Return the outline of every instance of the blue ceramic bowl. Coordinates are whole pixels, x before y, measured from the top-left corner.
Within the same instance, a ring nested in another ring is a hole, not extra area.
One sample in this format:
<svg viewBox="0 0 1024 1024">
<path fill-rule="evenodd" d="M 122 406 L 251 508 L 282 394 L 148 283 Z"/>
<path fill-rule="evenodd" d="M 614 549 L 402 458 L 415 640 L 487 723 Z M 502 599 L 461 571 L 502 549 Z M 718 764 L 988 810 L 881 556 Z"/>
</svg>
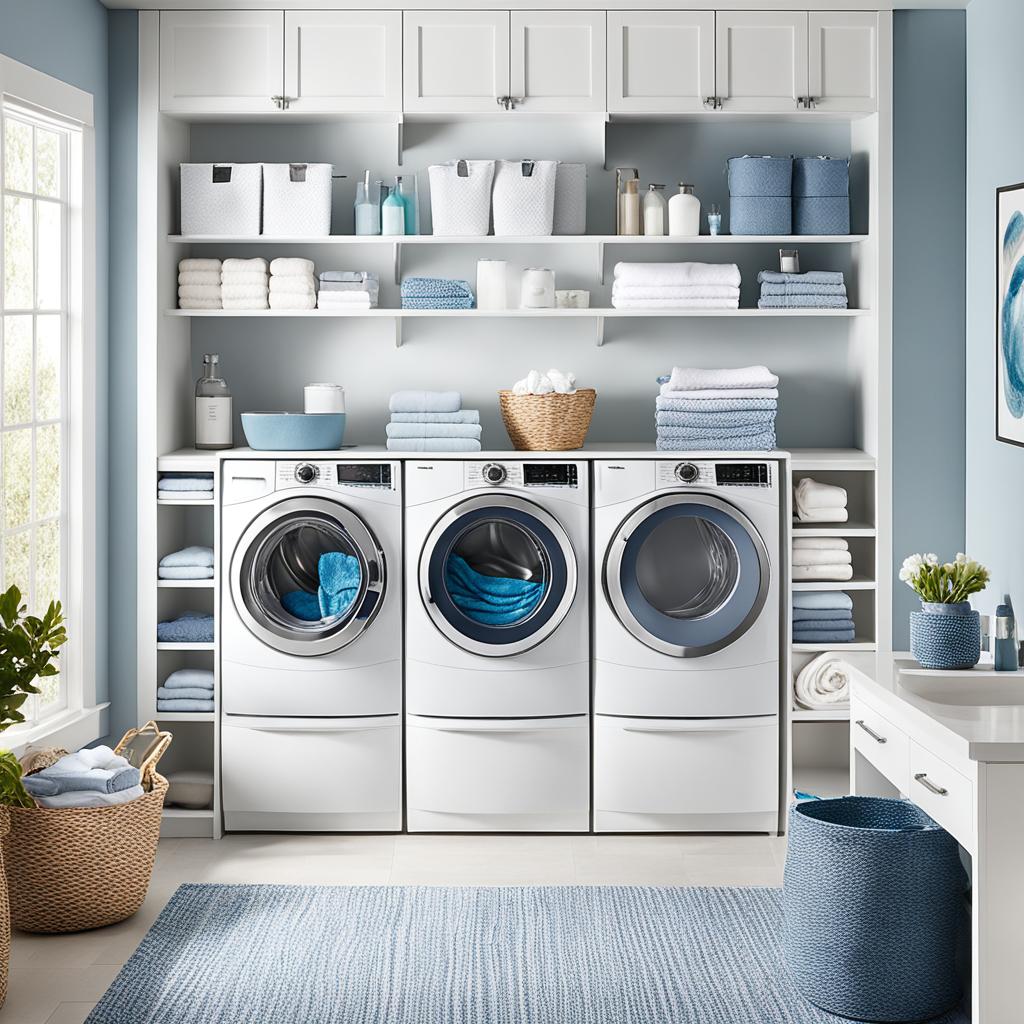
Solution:
<svg viewBox="0 0 1024 1024">
<path fill-rule="evenodd" d="M 346 418 L 345 413 L 324 413 L 248 412 L 241 414 L 242 427 L 248 445 L 254 450 L 269 451 L 323 451 L 340 449 L 344 438 Z"/>
</svg>

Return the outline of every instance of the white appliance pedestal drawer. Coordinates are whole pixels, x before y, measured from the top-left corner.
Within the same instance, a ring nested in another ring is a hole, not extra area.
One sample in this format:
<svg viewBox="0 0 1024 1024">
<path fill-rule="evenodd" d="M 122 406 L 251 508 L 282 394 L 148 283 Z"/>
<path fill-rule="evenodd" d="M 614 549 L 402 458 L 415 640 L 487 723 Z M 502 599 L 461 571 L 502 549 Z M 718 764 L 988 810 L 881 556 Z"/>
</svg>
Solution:
<svg viewBox="0 0 1024 1024">
<path fill-rule="evenodd" d="M 409 832 L 481 831 L 582 832 L 589 830 L 589 723 L 586 714 L 562 718 L 524 719 L 462 719 L 406 715 L 407 825 Z"/>
<path fill-rule="evenodd" d="M 655 719 L 596 715 L 594 721 L 594 827 L 597 832 L 743 831 L 776 833 L 779 826 L 779 720 L 775 717 L 716 719 Z"/>
<path fill-rule="evenodd" d="M 271 718 L 224 715 L 222 733 L 222 779 L 225 828 L 230 831 L 400 831 L 402 826 L 401 723 L 398 715 L 357 718 Z"/>
</svg>

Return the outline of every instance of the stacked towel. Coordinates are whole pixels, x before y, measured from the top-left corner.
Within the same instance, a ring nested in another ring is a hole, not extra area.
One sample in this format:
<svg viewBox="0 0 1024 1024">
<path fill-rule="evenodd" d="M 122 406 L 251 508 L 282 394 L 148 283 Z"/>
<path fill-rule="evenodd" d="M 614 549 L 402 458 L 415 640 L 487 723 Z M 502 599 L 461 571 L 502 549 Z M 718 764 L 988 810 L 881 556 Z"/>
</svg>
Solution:
<svg viewBox="0 0 1024 1024">
<path fill-rule="evenodd" d="M 762 309 L 844 309 L 848 307 L 848 298 L 843 274 L 839 272 L 814 272 L 798 274 L 762 271 L 757 278 L 761 288 L 761 294 L 758 306 Z"/>
<path fill-rule="evenodd" d="M 185 668 L 172 672 L 157 690 L 157 710 L 163 712 L 212 712 L 215 706 L 214 699 L 214 672 L 207 670 Z"/>
<path fill-rule="evenodd" d="M 191 546 L 164 556 L 160 561 L 158 567 L 158 578 L 168 580 L 182 580 L 211 579 L 214 575 L 214 553 L 211 547 Z"/>
<path fill-rule="evenodd" d="M 809 477 L 803 477 L 794 489 L 794 504 L 797 521 L 808 523 L 841 523 L 848 521 L 847 494 L 845 489 L 839 486 L 820 483 Z"/>
<path fill-rule="evenodd" d="M 314 264 L 311 260 L 299 258 L 275 258 L 270 265 L 269 294 L 269 305 L 271 309 L 290 310 L 309 310 L 316 307 L 316 280 L 314 276 Z"/>
<path fill-rule="evenodd" d="M 66 755 L 49 767 L 23 778 L 25 788 L 41 807 L 94 807 L 126 802 L 143 794 L 139 770 L 105 745 Z"/>
<path fill-rule="evenodd" d="M 268 265 L 265 259 L 261 258 L 251 259 L 227 259 L 222 264 L 221 289 L 224 309 L 267 309 L 269 290 Z"/>
<path fill-rule="evenodd" d="M 175 619 L 159 622 L 157 628 L 157 641 L 164 643 L 212 643 L 214 639 L 214 618 L 210 613 L 187 611 Z"/>
<path fill-rule="evenodd" d="M 733 264 L 673 263 L 620 263 L 615 266 L 611 301 L 614 308 L 631 309 L 735 309 L 739 307 L 741 277 L 739 268 Z"/>
<path fill-rule="evenodd" d="M 817 580 L 838 581 L 850 580 L 853 574 L 852 559 L 848 542 L 841 538 L 806 538 L 796 537 L 793 542 L 793 581 Z"/>
<path fill-rule="evenodd" d="M 793 620 L 793 642 L 800 643 L 830 644 L 852 642 L 855 637 L 852 599 L 847 593 L 840 591 L 795 591 L 792 598 Z"/>
<path fill-rule="evenodd" d="M 657 449 L 671 451 L 698 450 L 715 451 L 770 450 L 776 447 L 775 428 L 779 378 L 762 365 L 744 368 L 707 370 L 675 367 L 671 375 L 659 379 L 661 387 L 656 403 Z"/>
<path fill-rule="evenodd" d="M 158 478 L 158 498 L 166 500 L 196 500 L 213 501 L 213 473 L 203 474 L 195 474 L 184 472 L 162 472 Z"/>
<path fill-rule="evenodd" d="M 319 276 L 319 291 L 317 299 L 318 309 L 365 309 L 374 308 L 378 305 L 379 291 L 379 279 L 376 274 L 365 271 L 323 271 Z"/>
<path fill-rule="evenodd" d="M 209 259 L 190 258 L 179 261 L 178 270 L 178 300 L 180 309 L 222 309 L 221 277 L 222 265 L 220 259 Z"/>
<path fill-rule="evenodd" d="M 837 708 L 849 704 L 850 665 L 828 653 L 824 653 L 806 665 L 796 678 L 794 685 L 794 696 L 797 706 L 810 710 L 823 707 Z"/>
<path fill-rule="evenodd" d="M 474 305 L 474 295 L 469 283 L 464 280 L 424 277 L 409 277 L 402 280 L 401 291 L 402 307 L 410 309 L 472 309 Z"/>
<path fill-rule="evenodd" d="M 388 450 L 396 451 L 481 451 L 481 429 L 478 410 L 465 410 L 461 407 L 462 395 L 455 391 L 443 392 L 410 390 L 393 393 L 390 400 L 391 421 L 386 428 Z"/>
</svg>

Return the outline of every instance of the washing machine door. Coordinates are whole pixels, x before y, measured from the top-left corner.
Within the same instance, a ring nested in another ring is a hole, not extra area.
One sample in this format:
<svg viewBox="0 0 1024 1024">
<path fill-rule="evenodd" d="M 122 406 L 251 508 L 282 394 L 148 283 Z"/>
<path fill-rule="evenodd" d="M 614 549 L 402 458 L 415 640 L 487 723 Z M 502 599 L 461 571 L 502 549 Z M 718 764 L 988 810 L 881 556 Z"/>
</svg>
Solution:
<svg viewBox="0 0 1024 1024">
<path fill-rule="evenodd" d="M 703 657 L 727 647 L 743 636 L 756 620 L 766 602 L 771 570 L 764 542 L 751 522 L 739 509 L 713 495 L 688 493 L 660 496 L 639 507 L 620 525 L 606 552 L 604 575 L 605 594 L 622 624 L 641 642 L 660 653 L 683 658 Z"/>
<path fill-rule="evenodd" d="M 553 516 L 535 503 L 512 494 L 494 492 L 468 499 L 450 510 L 434 525 L 422 549 L 419 568 L 421 598 L 434 625 L 453 643 L 470 653 L 493 657 L 513 656 L 539 645 L 556 630 L 568 613 L 576 594 L 578 576 L 576 554 L 564 529 Z"/>
<path fill-rule="evenodd" d="M 248 526 L 233 552 L 230 571 L 231 592 L 235 609 L 247 628 L 263 643 L 286 654 L 313 657 L 332 653 L 355 641 L 367 629 L 381 606 L 386 584 L 386 567 L 383 551 L 368 527 L 355 512 L 334 500 L 312 496 L 282 500 L 256 517 Z"/>
</svg>

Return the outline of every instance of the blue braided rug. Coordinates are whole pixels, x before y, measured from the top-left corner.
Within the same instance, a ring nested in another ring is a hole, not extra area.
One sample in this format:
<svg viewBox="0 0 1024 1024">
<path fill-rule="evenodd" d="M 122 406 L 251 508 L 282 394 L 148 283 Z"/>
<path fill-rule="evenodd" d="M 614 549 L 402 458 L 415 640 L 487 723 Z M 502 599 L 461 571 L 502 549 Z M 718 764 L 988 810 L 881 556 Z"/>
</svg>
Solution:
<svg viewBox="0 0 1024 1024">
<path fill-rule="evenodd" d="M 821 1024 L 840 1020 L 805 1003 L 788 979 L 780 954 L 781 890 L 765 888 L 534 887 L 504 888 L 386 887 L 326 887 L 186 884 L 179 888 L 85 1024 L 526 1024 Z M 946 1015 L 941 1024 L 966 1021 L 958 1015 Z"/>
</svg>

